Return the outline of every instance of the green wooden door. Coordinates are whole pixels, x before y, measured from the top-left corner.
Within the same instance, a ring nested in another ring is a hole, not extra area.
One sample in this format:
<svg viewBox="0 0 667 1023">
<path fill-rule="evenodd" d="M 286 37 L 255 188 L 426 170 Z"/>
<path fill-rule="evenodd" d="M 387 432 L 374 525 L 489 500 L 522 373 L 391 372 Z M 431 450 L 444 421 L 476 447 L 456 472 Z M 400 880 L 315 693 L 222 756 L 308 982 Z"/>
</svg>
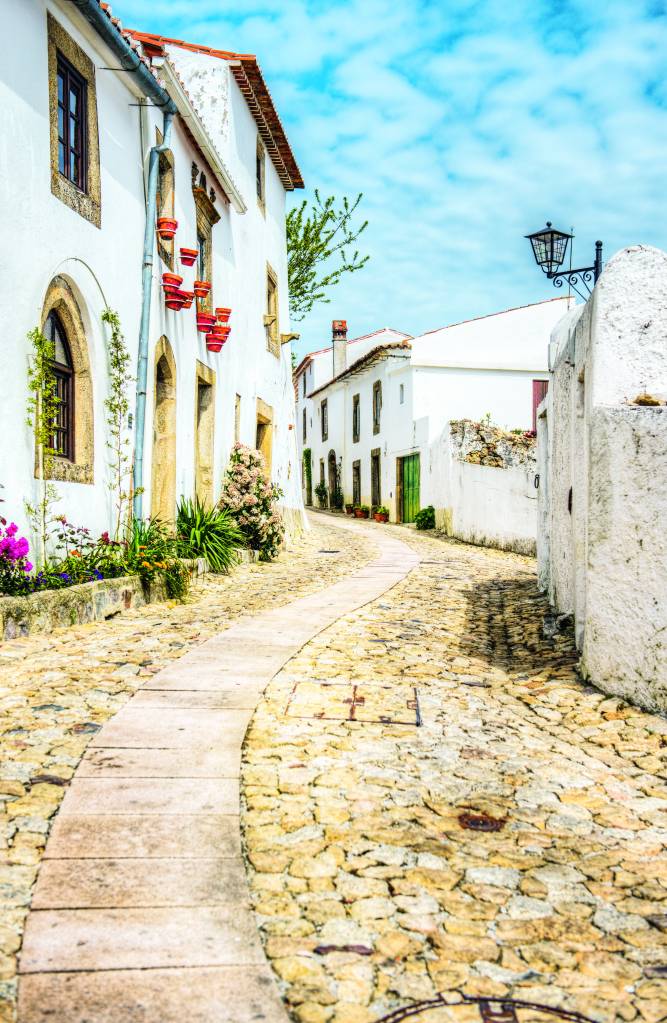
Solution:
<svg viewBox="0 0 667 1023">
<path fill-rule="evenodd" d="M 401 521 L 406 522 L 414 522 L 417 513 L 420 509 L 420 455 L 416 453 L 402 458 L 401 476 L 402 480 Z"/>
</svg>

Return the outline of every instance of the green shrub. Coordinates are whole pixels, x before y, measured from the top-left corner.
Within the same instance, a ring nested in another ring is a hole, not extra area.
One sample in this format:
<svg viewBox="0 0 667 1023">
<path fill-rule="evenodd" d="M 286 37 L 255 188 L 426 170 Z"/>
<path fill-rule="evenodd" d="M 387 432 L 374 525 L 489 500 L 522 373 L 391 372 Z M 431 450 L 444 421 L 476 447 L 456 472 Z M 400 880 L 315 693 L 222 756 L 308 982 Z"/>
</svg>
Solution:
<svg viewBox="0 0 667 1023">
<path fill-rule="evenodd" d="M 433 506 L 430 505 L 425 508 L 420 510 L 415 517 L 415 522 L 417 529 L 423 530 L 435 528 L 435 512 Z"/>
<path fill-rule="evenodd" d="M 328 489 L 326 483 L 322 480 L 315 488 L 315 493 L 318 499 L 320 508 L 326 508 L 328 504 Z"/>
<path fill-rule="evenodd" d="M 179 554 L 185 558 L 205 558 L 213 572 L 226 573 L 238 560 L 237 549 L 246 546 L 246 541 L 243 533 L 229 511 L 218 507 L 206 508 L 197 497 L 193 500 L 181 498 L 177 511 L 177 529 Z"/>
<path fill-rule="evenodd" d="M 146 585 L 161 577 L 164 579 L 167 596 L 174 599 L 183 600 L 189 590 L 189 573 L 187 568 L 179 559 L 179 547 L 177 539 L 165 524 L 156 519 L 133 520 L 130 538 L 127 545 L 126 564 L 129 570 L 137 573 Z"/>
<path fill-rule="evenodd" d="M 258 551 L 260 561 L 270 561 L 278 555 L 284 536 L 284 525 L 276 504 L 282 495 L 282 490 L 267 477 L 264 458 L 260 451 L 235 443 L 225 475 L 219 507 L 228 511 L 242 532 L 249 547 Z"/>
<path fill-rule="evenodd" d="M 389 515 L 389 509 L 385 506 L 381 505 L 376 508 L 376 513 L 379 514 L 385 515 Z"/>
</svg>

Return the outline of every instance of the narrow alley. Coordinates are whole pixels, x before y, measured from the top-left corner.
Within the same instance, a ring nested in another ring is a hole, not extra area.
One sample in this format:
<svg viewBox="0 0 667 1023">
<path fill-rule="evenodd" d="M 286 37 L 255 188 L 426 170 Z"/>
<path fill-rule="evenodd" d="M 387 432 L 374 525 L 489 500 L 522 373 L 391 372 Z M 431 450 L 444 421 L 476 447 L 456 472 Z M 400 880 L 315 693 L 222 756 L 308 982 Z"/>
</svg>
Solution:
<svg viewBox="0 0 667 1023">
<path fill-rule="evenodd" d="M 2 1022 L 15 1020 L 18 958 L 19 1023 L 159 1022 L 226 1023 L 293 1018 L 300 1023 L 377 1023 L 381 1020 L 453 1021 L 644 1020 L 655 1023 L 667 1017 L 667 912 L 667 786 L 664 779 L 665 722 L 580 683 L 571 635 L 542 628 L 547 606 L 536 590 L 534 560 L 404 530 L 312 515 L 313 530 L 272 565 L 242 565 L 232 576 L 206 578 L 185 605 L 149 606 L 109 621 L 10 642 L 1 649 L 3 777 L 5 835 Z M 246 984 L 244 1009 L 233 1009 L 235 993 Z M 234 735 L 224 714 L 240 714 Z M 270 980 L 257 932 L 278 985 Z M 173 733 L 159 722 L 174 713 Z"/>
</svg>

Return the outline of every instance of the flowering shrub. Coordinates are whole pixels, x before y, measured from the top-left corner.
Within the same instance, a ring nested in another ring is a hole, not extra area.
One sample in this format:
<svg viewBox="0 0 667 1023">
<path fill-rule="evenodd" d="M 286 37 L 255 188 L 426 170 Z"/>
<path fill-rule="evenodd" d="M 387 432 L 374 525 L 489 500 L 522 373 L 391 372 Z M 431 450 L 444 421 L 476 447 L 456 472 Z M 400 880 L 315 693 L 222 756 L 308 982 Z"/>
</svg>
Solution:
<svg viewBox="0 0 667 1023">
<path fill-rule="evenodd" d="M 17 538 L 18 526 L 13 522 L 8 525 L 5 519 L 0 516 L 0 593 L 12 593 L 21 592 L 21 587 L 25 585 L 27 574 L 32 571 L 33 566 L 27 559 L 29 548 L 28 540 L 24 537 Z"/>
<path fill-rule="evenodd" d="M 249 548 L 259 551 L 260 560 L 267 561 L 276 557 L 284 536 L 284 527 L 280 515 L 274 505 L 283 494 L 279 487 L 269 481 L 266 474 L 264 459 L 261 453 L 237 442 L 233 447 L 223 484 L 220 507 L 229 511 L 243 533 Z"/>
</svg>

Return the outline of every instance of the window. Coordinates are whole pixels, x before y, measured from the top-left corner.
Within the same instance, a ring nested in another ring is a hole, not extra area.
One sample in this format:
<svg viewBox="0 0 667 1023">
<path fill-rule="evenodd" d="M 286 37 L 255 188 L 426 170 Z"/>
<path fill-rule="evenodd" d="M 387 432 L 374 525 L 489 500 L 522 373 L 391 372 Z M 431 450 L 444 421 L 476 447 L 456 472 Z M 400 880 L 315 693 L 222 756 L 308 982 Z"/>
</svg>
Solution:
<svg viewBox="0 0 667 1023">
<path fill-rule="evenodd" d="M 303 394 L 304 398 L 306 396 L 307 384 L 307 374 L 304 370 L 303 379 Z"/>
<path fill-rule="evenodd" d="M 532 430 L 535 434 L 537 430 L 537 411 L 538 407 L 546 395 L 548 390 L 548 380 L 533 380 L 532 385 Z"/>
<path fill-rule="evenodd" d="M 371 505 L 376 508 L 380 506 L 382 502 L 381 497 L 381 453 L 379 448 L 371 450 Z"/>
<path fill-rule="evenodd" d="M 360 505 L 361 501 L 361 464 L 359 460 L 353 462 L 352 469 L 353 491 L 353 504 L 356 506 Z"/>
<path fill-rule="evenodd" d="M 373 386 L 373 433 L 376 434 L 380 432 L 381 416 L 382 402 L 381 383 L 380 381 L 376 381 Z"/>
<path fill-rule="evenodd" d="M 213 189 L 207 190 L 206 178 L 194 162 L 191 169 L 192 188 L 196 214 L 196 238 L 198 255 L 197 262 L 197 279 L 210 282 L 213 286 L 213 255 L 212 232 L 215 225 L 221 218 L 215 207 L 216 196 Z M 209 311 L 213 308 L 213 291 L 212 286 L 207 296 L 202 299 L 197 299 L 198 310 Z"/>
<path fill-rule="evenodd" d="M 49 124 L 50 182 L 52 194 L 76 213 L 99 228 L 101 224 L 101 187 L 95 69 L 93 61 L 69 35 L 58 21 L 47 12 Z"/>
<path fill-rule="evenodd" d="M 321 439 L 325 442 L 328 438 L 328 404 L 326 399 L 321 402 Z"/>
<path fill-rule="evenodd" d="M 404 385 L 402 382 L 399 387 L 399 403 L 402 404 L 404 403 Z"/>
<path fill-rule="evenodd" d="M 280 344 L 278 330 L 278 301 L 277 278 L 271 268 L 267 266 L 267 289 L 266 312 L 264 320 L 267 336 L 267 349 L 277 357 L 280 355 Z"/>
<path fill-rule="evenodd" d="M 260 139 L 258 137 L 256 148 L 256 188 L 258 203 L 263 210 L 265 206 L 265 149 Z"/>
<path fill-rule="evenodd" d="M 174 217 L 174 164 L 173 153 L 164 151 L 159 154 L 158 173 L 158 183 L 156 197 L 156 217 Z M 158 234 L 158 252 L 161 258 L 173 272 L 174 269 L 174 239 L 163 239 Z M 158 145 L 163 143 L 163 135 L 156 129 L 156 139 Z"/>
<path fill-rule="evenodd" d="M 302 434 L 304 443 L 307 439 L 307 419 L 306 410 L 304 407 L 302 418 Z"/>
<path fill-rule="evenodd" d="M 320 483 L 325 483 L 325 477 L 324 460 L 320 458 Z"/>
<path fill-rule="evenodd" d="M 54 424 L 54 431 L 50 441 L 51 446 L 56 453 L 70 461 L 74 460 L 74 373 L 70 348 L 62 322 L 56 313 L 52 311 L 48 316 L 45 324 L 44 335 L 55 344 L 55 352 L 52 364 L 55 378 L 56 394 L 60 402 Z"/>
<path fill-rule="evenodd" d="M 358 394 L 353 396 L 353 413 L 352 418 L 353 438 L 353 442 L 358 442 L 360 438 L 360 396 Z"/>
<path fill-rule="evenodd" d="M 59 52 L 57 58 L 58 124 L 58 171 L 74 184 L 82 191 L 86 192 L 86 100 L 87 96 L 85 80 Z"/>
</svg>

